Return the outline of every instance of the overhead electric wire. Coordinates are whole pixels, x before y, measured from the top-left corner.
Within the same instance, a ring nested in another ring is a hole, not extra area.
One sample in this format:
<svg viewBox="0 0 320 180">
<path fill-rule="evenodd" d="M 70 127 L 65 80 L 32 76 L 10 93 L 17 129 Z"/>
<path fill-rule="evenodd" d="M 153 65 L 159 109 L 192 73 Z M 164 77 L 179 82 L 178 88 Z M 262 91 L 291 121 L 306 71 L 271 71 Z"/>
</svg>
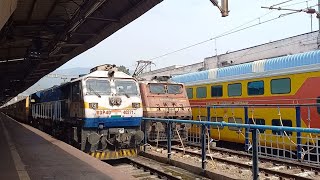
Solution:
<svg viewBox="0 0 320 180">
<path fill-rule="evenodd" d="M 272 7 L 277 6 L 283 4 L 293 1 L 294 0 L 288 0 L 274 5 L 269 6 Z"/>
<path fill-rule="evenodd" d="M 238 28 L 242 27 L 248 24 L 260 19 L 265 16 L 275 11 L 276 10 L 273 10 L 256 18 L 244 23 L 244 24 L 241 25 L 227 31 L 219 35 L 203 41 L 196 43 L 180 49 L 172 51 L 156 57 L 149 59 L 150 60 L 155 60 L 172 54 L 197 46 L 225 36 L 251 28 L 268 22 L 284 17 L 291 14 L 285 14 L 278 16 L 278 17 L 263 21 L 243 28 L 239 29 Z M 304 0 L 306 1 L 301 1 L 296 3 L 290 4 L 283 6 L 284 7 L 292 6 L 295 5 L 307 2 L 312 0 Z M 272 6 L 274 6 L 282 4 L 293 1 L 294 0 L 289 0 L 275 5 Z M 313 7 L 318 5 L 320 4 L 316 4 L 316 5 L 310 7 Z"/>
<path fill-rule="evenodd" d="M 205 43 L 222 37 L 239 32 L 256 26 L 267 23 L 272 21 L 286 16 L 286 15 L 284 16 L 278 16 L 278 17 L 267 20 L 260 22 L 257 23 L 240 29 L 233 31 L 230 32 L 230 30 L 225 33 L 223 33 L 219 35 L 203 41 L 193 44 L 177 50 L 172 51 L 168 53 L 162 54 L 164 55 L 157 56 L 153 58 L 149 59 L 150 61 L 155 60 L 172 54 L 188 49 L 192 47 L 200 45 Z"/>
<path fill-rule="evenodd" d="M 281 6 L 283 7 L 287 7 L 299 4 L 305 3 L 310 1 L 312 0 L 305 0 L 303 1 L 302 1 L 294 3 L 287 5 Z"/>
</svg>

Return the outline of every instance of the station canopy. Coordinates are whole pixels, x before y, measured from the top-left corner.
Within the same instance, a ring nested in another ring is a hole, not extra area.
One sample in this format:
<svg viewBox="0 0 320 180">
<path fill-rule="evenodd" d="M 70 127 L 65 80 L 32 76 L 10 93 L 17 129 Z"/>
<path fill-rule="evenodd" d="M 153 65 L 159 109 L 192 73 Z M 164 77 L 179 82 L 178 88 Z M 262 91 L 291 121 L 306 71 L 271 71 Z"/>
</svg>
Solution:
<svg viewBox="0 0 320 180">
<path fill-rule="evenodd" d="M 6 102 L 31 86 L 44 76 L 57 68 L 76 56 L 97 44 L 137 18 L 149 10 L 163 0 L 17 0 L 17 6 L 14 12 L 6 23 L 2 28 L 0 32 L 0 105 Z"/>
</svg>

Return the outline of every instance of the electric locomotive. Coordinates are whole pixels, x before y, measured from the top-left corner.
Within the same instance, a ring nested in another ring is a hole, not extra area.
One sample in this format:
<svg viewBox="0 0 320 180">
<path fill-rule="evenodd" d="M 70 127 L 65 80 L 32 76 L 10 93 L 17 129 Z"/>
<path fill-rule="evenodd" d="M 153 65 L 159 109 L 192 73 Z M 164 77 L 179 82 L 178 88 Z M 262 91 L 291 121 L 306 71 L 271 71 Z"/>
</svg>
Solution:
<svg viewBox="0 0 320 180">
<path fill-rule="evenodd" d="M 138 82 L 130 76 L 120 71 L 113 65 L 102 65 L 91 69 L 89 74 L 80 77 L 72 80 L 70 82 L 41 91 L 35 93 L 30 95 L 31 113 L 31 123 L 41 129 L 50 133 L 59 138 L 100 159 L 107 159 L 118 158 L 133 155 L 135 154 L 143 139 L 144 134 L 140 129 L 140 125 L 142 118 L 142 104 Z"/>
<path fill-rule="evenodd" d="M 166 76 L 156 76 L 149 80 L 140 80 L 139 82 L 143 105 L 143 117 L 156 118 L 179 119 L 191 119 L 192 114 L 188 98 L 186 92 L 185 86 L 181 83 L 177 83 L 170 81 L 170 77 Z M 146 121 L 146 126 L 148 134 L 148 142 L 154 142 L 167 141 L 166 123 L 154 122 Z M 182 141 L 186 140 L 187 136 L 187 127 L 183 124 L 173 124 L 172 141 Z"/>
</svg>

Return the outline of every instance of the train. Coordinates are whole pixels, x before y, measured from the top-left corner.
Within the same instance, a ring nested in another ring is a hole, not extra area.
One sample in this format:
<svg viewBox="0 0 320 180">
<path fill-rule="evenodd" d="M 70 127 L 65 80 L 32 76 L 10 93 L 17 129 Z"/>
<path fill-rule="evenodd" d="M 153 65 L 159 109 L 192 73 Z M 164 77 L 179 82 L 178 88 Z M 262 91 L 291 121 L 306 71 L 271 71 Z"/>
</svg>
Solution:
<svg viewBox="0 0 320 180">
<path fill-rule="evenodd" d="M 9 115 L 21 121 L 32 125 L 66 142 L 99 159 L 115 159 L 135 155 L 139 149 L 145 134 L 140 129 L 143 114 L 142 103 L 138 81 L 131 76 L 117 70 L 116 66 L 106 64 L 91 69 L 89 74 L 73 79 L 69 82 L 50 88 L 32 94 L 23 100 L 5 107 L 1 110 Z"/>
<path fill-rule="evenodd" d="M 192 116 L 192 113 L 184 84 L 170 81 L 170 76 L 155 76 L 148 80 L 139 78 L 139 84 L 142 98 L 143 110 L 143 116 L 147 118 L 153 118 L 176 119 L 183 119 L 190 120 Z M 167 141 L 166 124 L 164 123 L 147 121 L 146 123 L 148 142 L 160 142 Z M 187 133 L 188 127 L 186 124 L 173 124 L 172 136 L 171 140 L 175 142 L 186 141 L 188 132 Z"/>
<path fill-rule="evenodd" d="M 163 76 L 157 76 L 149 80 L 132 77 L 118 70 L 115 65 L 106 64 L 91 69 L 89 74 L 81 76 L 66 83 L 36 92 L 16 102 L 3 107 L 1 110 L 18 121 L 29 124 L 70 144 L 93 156 L 102 160 L 122 158 L 127 156 L 136 155 L 144 138 L 144 134 L 141 130 L 141 123 L 142 117 L 185 119 L 191 119 L 192 113 L 186 91 L 185 86 L 181 83 L 177 83 L 167 80 L 170 78 Z M 146 127 L 148 132 L 147 135 L 149 142 L 157 142 L 166 141 L 166 124 L 154 123 L 147 121 Z M 173 141 L 185 141 L 187 137 L 187 127 L 183 124 L 174 124 L 172 129 Z"/>
<path fill-rule="evenodd" d="M 210 113 L 211 117 L 207 117 L 207 112 L 206 107 L 216 105 L 229 105 L 248 106 L 248 110 L 249 124 L 297 127 L 299 120 L 302 128 L 320 128 L 320 106 L 316 105 L 320 100 L 320 92 L 317 87 L 320 83 L 320 50 L 309 52 L 255 61 L 242 64 L 212 69 L 180 75 L 172 77 L 173 81 L 186 84 L 187 93 L 192 109 L 193 120 L 209 120 L 215 122 L 246 123 L 245 120 L 244 108 L 238 108 L 234 107 L 226 108 L 211 108 Z M 260 140 L 263 140 L 267 147 L 281 148 L 294 150 L 297 139 L 297 133 L 293 132 L 277 132 L 269 130 L 264 131 L 260 129 Z M 233 127 L 228 127 L 210 126 L 210 137 L 221 144 L 232 143 L 245 144 L 245 129 L 241 129 Z M 318 146 L 319 142 L 311 139 L 318 136 L 306 133 L 302 133 L 301 138 L 301 143 L 305 145 L 312 144 Z M 293 107 L 276 107 L 277 103 L 279 106 L 284 105 L 314 104 L 315 106 L 301 106 L 301 119 L 296 120 L 296 109 Z M 193 126 L 188 133 L 191 134 L 199 132 L 198 128 Z M 273 107 L 266 107 L 264 108 L 254 107 L 258 104 L 263 105 L 276 105 Z"/>
</svg>

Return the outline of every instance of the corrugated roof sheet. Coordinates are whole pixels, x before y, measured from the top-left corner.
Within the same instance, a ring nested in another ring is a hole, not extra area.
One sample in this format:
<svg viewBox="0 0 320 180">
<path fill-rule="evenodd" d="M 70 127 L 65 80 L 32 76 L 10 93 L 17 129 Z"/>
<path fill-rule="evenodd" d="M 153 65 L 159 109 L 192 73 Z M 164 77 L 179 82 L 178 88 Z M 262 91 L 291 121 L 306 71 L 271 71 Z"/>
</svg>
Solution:
<svg viewBox="0 0 320 180">
<path fill-rule="evenodd" d="M 218 78 L 227 77 L 232 76 L 245 74 L 250 73 L 252 73 L 252 63 L 245 63 L 247 64 L 243 64 L 232 66 L 226 67 L 218 69 L 217 79 Z"/>
<path fill-rule="evenodd" d="M 316 51 L 314 51 L 303 53 L 292 55 L 281 57 L 276 58 L 268 59 L 265 64 L 265 71 L 269 71 L 283 69 L 292 67 L 296 67 L 306 65 L 316 64 L 320 63 L 320 51 L 318 50 Z"/>
</svg>

